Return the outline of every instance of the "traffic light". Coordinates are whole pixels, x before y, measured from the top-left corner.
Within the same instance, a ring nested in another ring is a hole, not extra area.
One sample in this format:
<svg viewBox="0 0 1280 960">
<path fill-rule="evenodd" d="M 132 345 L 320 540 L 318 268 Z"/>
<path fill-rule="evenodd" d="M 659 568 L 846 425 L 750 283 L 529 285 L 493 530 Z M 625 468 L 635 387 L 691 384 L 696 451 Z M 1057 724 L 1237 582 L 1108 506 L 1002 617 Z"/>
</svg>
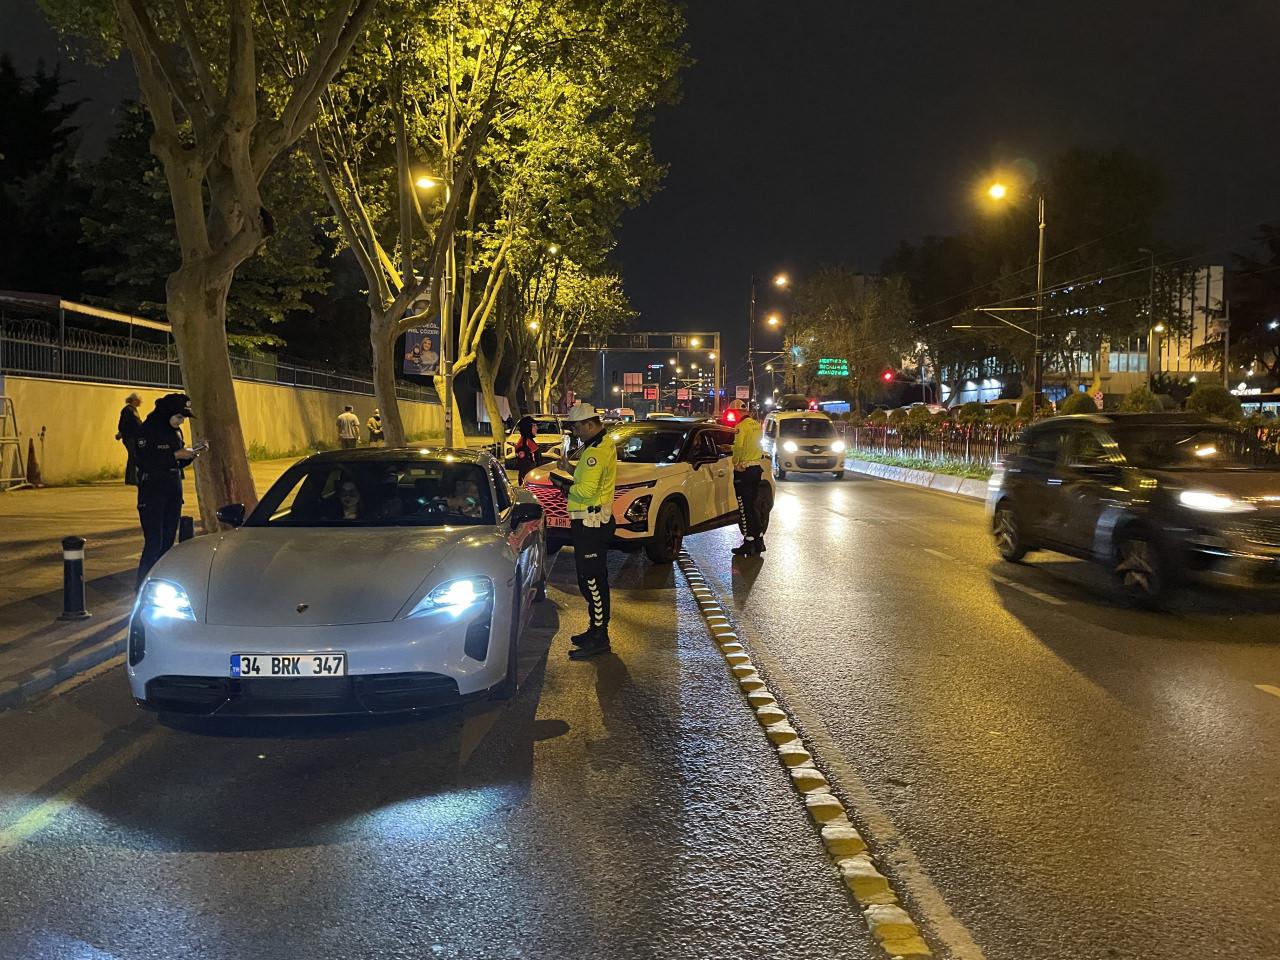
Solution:
<svg viewBox="0 0 1280 960">
<path fill-rule="evenodd" d="M 892 383 L 895 378 L 895 372 L 891 369 L 885 369 L 881 375 L 881 380 L 886 384 Z"/>
</svg>

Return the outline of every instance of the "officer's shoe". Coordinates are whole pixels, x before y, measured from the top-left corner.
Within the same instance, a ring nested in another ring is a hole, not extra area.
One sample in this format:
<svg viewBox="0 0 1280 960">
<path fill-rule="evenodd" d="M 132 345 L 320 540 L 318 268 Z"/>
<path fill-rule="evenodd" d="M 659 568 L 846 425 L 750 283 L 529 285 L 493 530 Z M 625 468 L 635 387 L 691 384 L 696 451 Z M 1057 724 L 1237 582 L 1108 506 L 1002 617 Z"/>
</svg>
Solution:
<svg viewBox="0 0 1280 960">
<path fill-rule="evenodd" d="M 583 660 L 591 657 L 610 652 L 611 648 L 606 628 L 593 628 L 588 631 L 589 640 L 569 651 L 569 659 L 574 660 Z"/>
<path fill-rule="evenodd" d="M 756 539 L 746 540 L 738 547 L 732 549 L 732 554 L 736 556 L 746 557 L 756 555 L 758 552 Z"/>
<path fill-rule="evenodd" d="M 757 555 L 765 553 L 767 549 L 762 535 L 757 537 L 755 541 L 756 550 L 755 551 Z"/>
<path fill-rule="evenodd" d="M 585 632 L 575 635 L 571 635 L 570 641 L 573 646 L 579 647 L 591 644 L 594 640 L 596 628 L 590 626 Z"/>
</svg>

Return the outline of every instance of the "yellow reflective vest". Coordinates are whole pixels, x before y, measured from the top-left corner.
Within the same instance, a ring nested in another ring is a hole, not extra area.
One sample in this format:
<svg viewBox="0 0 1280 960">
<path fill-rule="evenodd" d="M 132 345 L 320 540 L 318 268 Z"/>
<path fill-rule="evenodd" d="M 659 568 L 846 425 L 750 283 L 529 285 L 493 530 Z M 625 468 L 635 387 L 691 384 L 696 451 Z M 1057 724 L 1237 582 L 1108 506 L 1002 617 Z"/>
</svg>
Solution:
<svg viewBox="0 0 1280 960">
<path fill-rule="evenodd" d="M 611 516 L 615 489 L 617 457 L 616 447 L 605 428 L 596 437 L 585 444 L 574 471 L 573 482 L 567 494 L 567 507 L 571 517 L 575 512 L 584 513 L 591 508 L 599 507 L 606 523 Z"/>
<path fill-rule="evenodd" d="M 752 466 L 758 466 L 763 456 L 762 445 L 762 429 L 758 421 L 748 415 L 738 424 L 732 450 L 733 461 L 736 468 L 744 468 Z"/>
</svg>

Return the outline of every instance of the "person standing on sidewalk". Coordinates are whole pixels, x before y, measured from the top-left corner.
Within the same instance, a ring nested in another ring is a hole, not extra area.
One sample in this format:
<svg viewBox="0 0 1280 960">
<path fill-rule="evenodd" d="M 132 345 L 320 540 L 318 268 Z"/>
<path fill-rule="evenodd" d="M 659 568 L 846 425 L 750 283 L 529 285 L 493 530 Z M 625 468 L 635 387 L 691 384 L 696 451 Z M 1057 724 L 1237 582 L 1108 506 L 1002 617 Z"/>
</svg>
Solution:
<svg viewBox="0 0 1280 960">
<path fill-rule="evenodd" d="M 531 416 L 523 416 L 517 423 L 519 438 L 514 447 L 514 457 L 518 478 L 517 484 L 522 487 L 527 473 L 538 465 L 539 457 L 539 448 L 535 438 L 536 423 Z"/>
<path fill-rule="evenodd" d="M 119 416 L 116 439 L 122 442 L 127 452 L 126 470 L 124 482 L 128 485 L 137 486 L 137 464 L 135 450 L 135 445 L 141 431 L 142 421 L 138 411 L 143 401 L 137 392 L 129 394 Z"/>
<path fill-rule="evenodd" d="M 608 578 L 607 555 L 615 530 L 612 509 L 615 489 L 617 457 L 614 443 L 592 405 L 579 401 L 570 410 L 566 418 L 576 436 L 583 443 L 571 485 L 563 478 L 552 479 L 562 489 L 567 485 L 567 505 L 571 523 L 571 536 L 580 591 L 587 603 L 589 622 L 587 631 L 570 638 L 574 646 L 569 655 L 570 659 L 579 660 L 609 652 L 610 588 Z M 562 470 L 568 470 L 568 461 L 562 457 L 558 465 Z"/>
<path fill-rule="evenodd" d="M 157 400 L 154 409 L 143 422 L 136 443 L 138 471 L 138 510 L 144 538 L 144 545 L 137 572 L 136 589 L 140 589 L 153 566 L 173 544 L 176 537 L 183 500 L 183 467 L 191 462 L 203 447 L 186 447 L 181 428 L 185 420 L 192 417 L 189 398 L 184 394 L 168 394 Z"/>
<path fill-rule="evenodd" d="M 375 408 L 373 415 L 369 417 L 366 423 L 366 427 L 368 431 L 368 438 L 371 445 L 381 445 L 384 439 L 384 432 L 379 408 Z"/>
<path fill-rule="evenodd" d="M 337 418 L 336 422 L 339 441 L 341 449 L 352 449 L 357 446 L 360 433 L 360 423 L 353 411 L 352 405 L 346 405 Z"/>
<path fill-rule="evenodd" d="M 761 439 L 762 433 L 760 424 L 741 400 L 735 400 L 729 407 L 742 412 L 742 417 L 737 426 L 732 452 L 734 471 L 734 487 L 744 527 L 744 542 L 731 552 L 738 556 L 757 556 L 765 552 L 764 538 L 760 528 L 758 501 L 759 490 L 763 477 L 761 462 L 763 453 Z"/>
</svg>

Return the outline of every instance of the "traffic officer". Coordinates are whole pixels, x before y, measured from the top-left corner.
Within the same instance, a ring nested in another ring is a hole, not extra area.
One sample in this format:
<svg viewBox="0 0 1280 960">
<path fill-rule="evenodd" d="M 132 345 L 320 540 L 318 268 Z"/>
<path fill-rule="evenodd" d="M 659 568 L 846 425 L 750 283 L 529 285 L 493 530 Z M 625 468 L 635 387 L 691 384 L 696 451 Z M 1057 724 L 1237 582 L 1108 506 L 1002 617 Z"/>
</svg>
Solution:
<svg viewBox="0 0 1280 960">
<path fill-rule="evenodd" d="M 570 410 L 565 419 L 582 445 L 571 485 L 566 478 L 553 476 L 553 482 L 562 489 L 567 488 L 567 507 L 571 522 L 571 536 L 580 591 L 588 605 L 589 624 L 586 632 L 570 637 L 574 647 L 569 654 L 571 659 L 580 660 L 611 651 L 607 628 L 610 617 L 610 594 L 607 563 L 607 554 L 615 529 L 612 511 L 615 487 L 617 456 L 615 446 L 593 406 L 579 401 Z M 561 469 L 568 470 L 568 462 L 563 456 L 559 463 Z"/>
<path fill-rule="evenodd" d="M 186 447 L 181 427 L 185 419 L 192 417 L 189 398 L 184 394 L 168 394 L 158 399 L 153 410 L 143 422 L 136 441 L 136 454 L 138 466 L 138 510 L 144 537 L 144 544 L 137 572 L 136 588 L 140 589 L 150 570 L 166 551 L 173 545 L 177 532 L 183 499 L 183 467 L 192 461 L 200 450 Z"/>
<path fill-rule="evenodd" d="M 741 411 L 741 418 L 737 425 L 732 452 L 734 471 L 734 485 L 744 532 L 744 542 L 731 552 L 738 556 L 757 556 L 765 552 L 765 547 L 758 508 L 758 497 L 760 485 L 763 479 L 762 460 L 761 426 L 741 400 L 734 400 L 729 409 Z"/>
</svg>

